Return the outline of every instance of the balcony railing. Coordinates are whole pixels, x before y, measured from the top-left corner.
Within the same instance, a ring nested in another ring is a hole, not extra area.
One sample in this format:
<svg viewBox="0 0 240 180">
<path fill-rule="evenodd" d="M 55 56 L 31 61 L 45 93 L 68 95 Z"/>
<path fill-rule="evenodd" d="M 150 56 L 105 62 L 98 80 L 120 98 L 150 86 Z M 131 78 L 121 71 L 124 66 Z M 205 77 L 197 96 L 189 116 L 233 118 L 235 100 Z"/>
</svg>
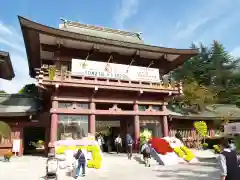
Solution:
<svg viewBox="0 0 240 180">
<path fill-rule="evenodd" d="M 58 83 L 64 82 L 76 84 L 87 84 L 99 86 L 113 86 L 133 88 L 144 89 L 160 90 L 173 91 L 180 93 L 182 93 L 182 83 L 180 82 L 178 83 L 171 79 L 167 78 L 162 78 L 161 82 L 157 83 L 148 82 L 136 81 L 128 81 L 119 79 L 103 78 L 98 77 L 78 76 L 74 75 L 69 71 L 63 68 L 62 67 L 60 71 L 54 67 L 48 67 L 47 65 L 43 65 L 40 69 L 35 69 L 37 75 L 36 78 L 37 79 L 39 83 L 53 82 Z"/>
</svg>

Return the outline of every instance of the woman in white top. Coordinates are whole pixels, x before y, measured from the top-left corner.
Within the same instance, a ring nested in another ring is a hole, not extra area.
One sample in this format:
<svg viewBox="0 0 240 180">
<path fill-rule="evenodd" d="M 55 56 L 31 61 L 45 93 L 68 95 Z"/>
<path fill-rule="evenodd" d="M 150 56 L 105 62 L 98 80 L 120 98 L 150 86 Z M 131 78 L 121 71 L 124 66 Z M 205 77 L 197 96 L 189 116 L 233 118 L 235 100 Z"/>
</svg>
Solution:
<svg viewBox="0 0 240 180">
<path fill-rule="evenodd" d="M 120 151 L 121 152 L 122 143 L 122 139 L 121 139 L 120 135 L 118 135 L 115 140 L 115 144 L 117 152 L 117 155 Z"/>
</svg>

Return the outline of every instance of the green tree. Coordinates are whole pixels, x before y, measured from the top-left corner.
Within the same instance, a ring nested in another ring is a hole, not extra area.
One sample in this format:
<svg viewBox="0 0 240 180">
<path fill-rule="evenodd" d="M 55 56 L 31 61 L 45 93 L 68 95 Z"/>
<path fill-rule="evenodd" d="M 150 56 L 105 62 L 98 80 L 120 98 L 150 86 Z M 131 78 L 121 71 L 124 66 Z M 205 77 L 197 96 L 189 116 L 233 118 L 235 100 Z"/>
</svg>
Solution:
<svg viewBox="0 0 240 180">
<path fill-rule="evenodd" d="M 240 96 L 240 72 L 238 69 L 239 59 L 233 58 L 225 49 L 223 45 L 216 41 L 209 47 L 205 46 L 201 44 L 198 46 L 193 44 L 191 47 L 194 48 L 198 48 L 199 52 L 199 55 L 192 58 L 184 63 L 179 69 L 172 73 L 174 79 L 178 80 L 182 80 L 186 81 L 187 80 L 192 79 L 200 85 L 205 87 L 211 91 L 217 93 L 217 103 L 230 103 L 235 104 L 238 100 Z"/>
<path fill-rule="evenodd" d="M 173 104 L 178 108 L 183 109 L 187 109 L 188 111 L 199 112 L 197 111 L 202 111 L 206 106 L 206 105 L 214 103 L 216 100 L 216 94 L 209 89 L 205 86 L 201 85 L 197 82 L 193 80 L 185 80 L 184 82 L 183 91 L 183 95 L 178 97 L 173 98 L 173 101 L 170 103 Z"/>
<path fill-rule="evenodd" d="M 0 93 L 5 94 L 6 94 L 8 93 L 3 90 L 0 90 Z"/>
<path fill-rule="evenodd" d="M 22 94 L 26 94 L 32 96 L 38 96 L 39 94 L 38 93 L 38 89 L 35 84 L 28 84 L 26 85 L 17 93 Z"/>
</svg>

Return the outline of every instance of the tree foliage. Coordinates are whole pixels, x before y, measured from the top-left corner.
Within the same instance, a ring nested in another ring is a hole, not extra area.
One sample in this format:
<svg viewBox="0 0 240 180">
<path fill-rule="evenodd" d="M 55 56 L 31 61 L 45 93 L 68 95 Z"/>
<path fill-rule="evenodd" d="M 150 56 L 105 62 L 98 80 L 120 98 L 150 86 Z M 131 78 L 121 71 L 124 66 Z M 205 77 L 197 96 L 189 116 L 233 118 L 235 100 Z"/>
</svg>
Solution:
<svg viewBox="0 0 240 180">
<path fill-rule="evenodd" d="M 11 130 L 10 126 L 6 123 L 2 121 L 0 121 L 0 137 L 9 138 L 10 138 L 11 134 Z"/>
<path fill-rule="evenodd" d="M 0 90 L 0 93 L 5 94 L 6 94 L 8 93 L 3 90 Z"/>
<path fill-rule="evenodd" d="M 216 98 L 216 94 L 205 86 L 200 84 L 197 82 L 193 80 L 185 80 L 184 83 L 183 90 L 183 94 L 182 96 L 176 97 L 174 98 L 172 103 L 179 108 L 194 112 L 196 112 L 200 111 L 204 109 L 206 104 L 211 104 L 215 102 Z"/>
<path fill-rule="evenodd" d="M 35 84 L 28 84 L 24 86 L 18 93 L 20 94 L 24 94 L 32 96 L 38 96 L 38 90 Z"/>
<path fill-rule="evenodd" d="M 190 48 L 198 48 L 199 54 L 184 63 L 183 66 L 178 69 L 172 73 L 173 78 L 177 80 L 183 80 L 185 88 L 184 91 L 185 96 L 182 101 L 187 104 L 192 103 L 194 104 L 194 98 L 197 104 L 201 107 L 209 103 L 213 103 L 215 101 L 216 103 L 235 104 L 240 104 L 240 72 L 238 69 L 239 62 L 240 60 L 233 57 L 226 51 L 223 45 L 216 41 L 208 47 L 202 44 L 198 45 L 193 44 Z M 211 94 L 213 95 L 214 98 L 211 98 Z"/>
<path fill-rule="evenodd" d="M 205 139 L 207 135 L 207 126 L 206 122 L 202 121 L 195 121 L 193 125 L 194 125 L 194 127 L 199 135 L 204 139 L 204 143 L 205 143 Z"/>
</svg>

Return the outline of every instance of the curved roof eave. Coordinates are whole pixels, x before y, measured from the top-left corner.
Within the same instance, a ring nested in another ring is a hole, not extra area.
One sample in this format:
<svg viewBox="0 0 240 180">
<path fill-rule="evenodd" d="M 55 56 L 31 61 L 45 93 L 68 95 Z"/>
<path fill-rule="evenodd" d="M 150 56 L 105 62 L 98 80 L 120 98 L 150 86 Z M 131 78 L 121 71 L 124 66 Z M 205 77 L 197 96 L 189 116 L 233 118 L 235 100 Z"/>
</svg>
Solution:
<svg viewBox="0 0 240 180">
<path fill-rule="evenodd" d="M 32 21 L 26 18 L 19 16 L 18 17 L 19 21 L 22 28 L 24 27 L 26 28 L 33 29 L 39 32 L 51 35 L 69 39 L 86 41 L 90 42 L 94 42 L 111 45 L 119 46 L 129 48 L 138 49 L 148 51 L 163 53 L 170 54 L 186 55 L 190 55 L 194 56 L 198 54 L 198 53 L 197 49 L 178 49 L 161 47 L 144 44 L 134 43 L 128 42 L 124 42 L 117 40 L 112 40 L 100 37 L 86 35 L 74 32 L 66 31 L 59 29 L 43 25 Z"/>
<path fill-rule="evenodd" d="M 4 67 L 1 69 L 4 70 L 0 72 L 0 78 L 2 78 L 8 80 L 12 80 L 15 76 L 14 70 L 12 64 L 11 59 L 9 53 L 4 51 L 0 51 L 0 56 L 2 56 L 4 60 L 3 65 Z"/>
</svg>

